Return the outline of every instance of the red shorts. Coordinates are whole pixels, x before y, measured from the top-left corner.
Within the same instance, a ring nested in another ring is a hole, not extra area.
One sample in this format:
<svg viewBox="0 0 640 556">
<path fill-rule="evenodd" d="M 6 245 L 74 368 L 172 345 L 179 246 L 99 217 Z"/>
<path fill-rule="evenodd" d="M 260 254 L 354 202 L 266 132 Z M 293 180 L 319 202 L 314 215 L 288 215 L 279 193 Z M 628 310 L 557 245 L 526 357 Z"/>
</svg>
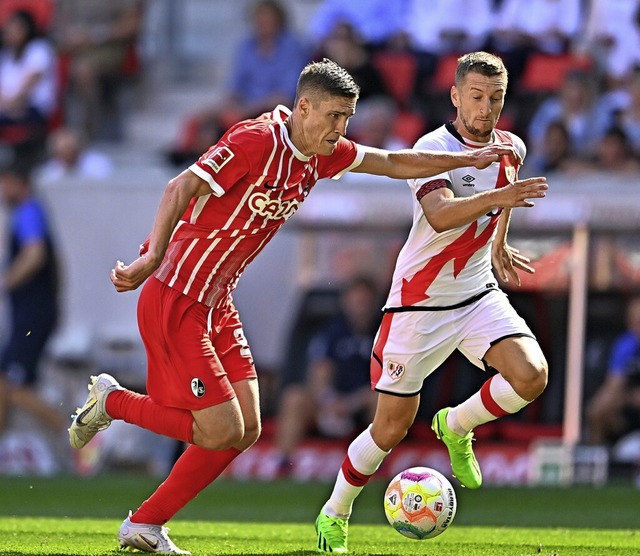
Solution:
<svg viewBox="0 0 640 556">
<path fill-rule="evenodd" d="M 147 378 L 147 392 L 154 402 L 164 406 L 192 410 L 204 409 L 227 401 L 236 396 L 231 383 L 257 377 L 250 350 L 244 335 L 238 313 L 232 303 L 221 309 L 214 310 L 167 286 L 152 276 L 146 282 L 141 292 L 138 304 L 138 325 L 146 349 L 148 365 Z"/>
</svg>

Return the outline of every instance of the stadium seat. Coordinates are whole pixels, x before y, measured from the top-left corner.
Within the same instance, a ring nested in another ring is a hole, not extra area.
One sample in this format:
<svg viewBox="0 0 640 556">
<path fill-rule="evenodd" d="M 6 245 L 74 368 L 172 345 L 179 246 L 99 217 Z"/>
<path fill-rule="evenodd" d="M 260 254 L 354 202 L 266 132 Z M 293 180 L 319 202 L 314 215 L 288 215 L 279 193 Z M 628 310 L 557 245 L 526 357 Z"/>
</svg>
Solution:
<svg viewBox="0 0 640 556">
<path fill-rule="evenodd" d="M 430 93 L 437 94 L 449 93 L 451 87 L 454 83 L 455 74 L 458 62 L 459 54 L 449 54 L 440 58 L 437 63 L 435 71 L 430 84 Z"/>
<path fill-rule="evenodd" d="M 374 55 L 373 62 L 380 73 L 393 99 L 397 102 L 399 106 L 404 107 L 408 105 L 412 98 L 416 81 L 418 68 L 418 64 L 414 55 L 408 52 L 380 52 Z"/>
<path fill-rule="evenodd" d="M 45 32 L 49 29 L 53 17 L 54 9 L 54 4 L 52 0 L 0 0 L 0 25 L 2 25 L 11 14 L 19 10 L 23 10 L 31 13 L 34 18 L 39 30 Z"/>
<path fill-rule="evenodd" d="M 424 116 L 416 112 L 406 111 L 401 111 L 394 120 L 393 135 L 400 139 L 408 145 L 412 146 L 421 135 L 425 132 L 426 122 Z"/>
<path fill-rule="evenodd" d="M 565 55 L 552 55 L 537 53 L 531 55 L 528 60 L 520 83 L 521 92 L 527 94 L 544 94 L 557 92 L 561 87 L 565 79 L 566 74 L 572 70 L 589 70 L 592 66 L 591 60 L 587 57 L 569 54 Z"/>
</svg>

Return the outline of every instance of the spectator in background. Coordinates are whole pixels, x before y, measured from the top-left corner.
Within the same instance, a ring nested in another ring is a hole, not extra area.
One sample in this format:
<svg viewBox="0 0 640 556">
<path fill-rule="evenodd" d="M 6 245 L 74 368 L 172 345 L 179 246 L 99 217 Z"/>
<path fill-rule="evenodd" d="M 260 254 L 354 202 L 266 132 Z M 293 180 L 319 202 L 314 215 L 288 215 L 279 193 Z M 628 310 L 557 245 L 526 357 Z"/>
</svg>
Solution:
<svg viewBox="0 0 640 556">
<path fill-rule="evenodd" d="M 318 45 L 329 36 L 338 24 L 346 23 L 352 26 L 368 48 L 373 49 L 382 48 L 392 38 L 403 31 L 404 15 L 407 10 L 408 0 L 360 0 L 356 1 L 334 0 L 323 0 L 311 20 L 309 27 L 309 32 Z"/>
<path fill-rule="evenodd" d="M 566 126 L 562 121 L 557 120 L 549 123 L 545 130 L 544 135 L 539 145 L 529 154 L 525 172 L 522 172 L 522 176 L 527 176 L 546 175 L 549 173 L 568 170 L 568 168 L 574 160 L 571 138 Z"/>
<path fill-rule="evenodd" d="M 624 130 L 617 126 L 613 126 L 605 132 L 596 145 L 594 157 L 590 160 L 587 169 L 594 171 L 598 171 L 605 172 L 611 175 L 637 175 L 640 171 L 640 162 L 638 158 L 634 156 L 633 150 L 628 137 Z"/>
<path fill-rule="evenodd" d="M 118 138 L 120 131 L 116 126 L 119 121 L 117 91 L 127 59 L 133 53 L 140 31 L 143 12 L 143 2 L 139 0 L 58 0 L 56 7 L 52 32 L 59 52 L 69 63 L 69 81 L 67 90 L 66 112 L 69 124 L 76 128 L 89 139 L 100 138 L 110 139 Z"/>
<path fill-rule="evenodd" d="M 636 66 L 640 65 L 640 2 L 636 0 L 591 0 L 588 5 L 580 48 L 587 52 L 595 60 L 604 79 L 606 88 L 612 90 L 619 88 L 630 75 Z"/>
<path fill-rule="evenodd" d="M 6 427 L 9 409 L 16 406 L 33 415 L 54 431 L 63 431 L 66 427 L 66 418 L 40 398 L 37 391 L 39 365 L 47 342 L 55 328 L 58 312 L 58 281 L 55 248 L 44 208 L 34 196 L 29 178 L 25 172 L 14 169 L 0 170 L 0 188 L 3 199 L 10 211 L 10 227 L 8 235 L 8 263 L 2 274 L 2 288 L 8 297 L 11 322 L 11 332 L 0 358 L 0 431 Z"/>
<path fill-rule="evenodd" d="M 277 104 L 290 105 L 294 97 L 298 75 L 309 59 L 308 49 L 303 41 L 290 29 L 287 12 L 280 2 L 273 0 L 260 0 L 251 6 L 251 31 L 237 46 L 222 99 L 212 107 L 208 107 L 188 118 L 184 126 L 177 144 L 169 154 L 171 161 L 178 166 L 192 162 L 218 140 L 224 131 L 240 120 L 254 117 L 270 109 Z"/>
<path fill-rule="evenodd" d="M 48 119 L 56 108 L 57 90 L 56 70 L 57 66 L 55 53 L 47 40 L 40 37 L 33 17 L 28 11 L 17 11 L 6 20 L 2 29 L 2 46 L 0 50 L 0 137 L 2 141 L 16 146 L 34 141 L 38 142 L 45 138 Z"/>
<path fill-rule="evenodd" d="M 383 78 L 373 62 L 370 53 L 365 47 L 352 25 L 341 21 L 335 26 L 327 37 L 322 42 L 318 51 L 312 58 L 317 59 L 329 58 L 348 71 L 360 88 L 360 106 L 370 98 L 376 96 L 390 96 Z"/>
<path fill-rule="evenodd" d="M 350 123 L 349 136 L 358 142 L 378 148 L 393 150 L 408 148 L 412 146 L 395 133 L 395 124 L 399 109 L 391 98 L 382 96 L 370 98 L 360 106 Z"/>
<path fill-rule="evenodd" d="M 428 88 L 428 80 L 435 70 L 439 59 L 446 54 L 461 54 L 465 52 L 482 50 L 488 39 L 493 22 L 492 0 L 433 0 L 429 2 L 422 0 L 409 0 L 403 28 L 406 33 L 411 47 L 419 59 L 419 93 Z"/>
<path fill-rule="evenodd" d="M 624 131 L 627 136 L 635 155 L 640 155 L 640 66 L 626 78 L 622 87 L 614 91 L 609 91 L 602 96 L 599 109 L 606 115 L 607 122 L 618 127 Z"/>
<path fill-rule="evenodd" d="M 371 351 L 379 317 L 379 293 L 375 283 L 369 278 L 362 276 L 351 280 L 343 289 L 340 300 L 341 312 L 318 332 L 312 339 L 308 348 L 308 366 L 305 379 L 300 383 L 290 384 L 282 393 L 278 418 L 277 443 L 281 458 L 280 470 L 284 475 L 290 471 L 292 453 L 313 424 L 322 436 L 333 438 L 348 438 L 358 426 L 371 421 L 375 410 L 376 396 L 371 389 L 369 373 Z"/>
<path fill-rule="evenodd" d="M 113 166 L 109 157 L 98 151 L 86 147 L 78 132 L 71 128 L 60 128 L 51 134 L 48 141 L 48 158 L 40 168 L 38 172 L 38 182 L 55 182 L 66 179 L 100 180 L 108 178 L 113 173 Z"/>
<path fill-rule="evenodd" d="M 523 72 L 530 54 L 537 52 L 555 55 L 565 54 L 570 51 L 572 43 L 578 35 L 583 17 L 581 0 L 503 0 L 496 13 L 491 42 L 491 49 L 501 55 L 508 69 L 510 82 L 517 84 Z"/>
<path fill-rule="evenodd" d="M 627 330 L 618 337 L 612 348 L 607 372 L 604 381 L 587 405 L 586 409 L 588 441 L 592 444 L 612 444 L 622 436 L 634 429 L 640 429 L 640 405 L 637 401 L 640 397 L 640 296 L 635 296 L 628 302 L 626 316 Z"/>
<path fill-rule="evenodd" d="M 572 71 L 567 74 L 560 92 L 547 98 L 538 108 L 529 123 L 528 132 L 528 137 L 533 150 L 540 152 L 544 150 L 543 145 L 548 126 L 555 122 L 561 122 L 566 128 L 571 139 L 571 148 L 576 156 L 586 157 L 593 154 L 598 138 L 602 136 L 607 127 L 607 116 L 598 110 L 597 99 L 597 84 L 593 75 L 584 71 Z"/>
</svg>

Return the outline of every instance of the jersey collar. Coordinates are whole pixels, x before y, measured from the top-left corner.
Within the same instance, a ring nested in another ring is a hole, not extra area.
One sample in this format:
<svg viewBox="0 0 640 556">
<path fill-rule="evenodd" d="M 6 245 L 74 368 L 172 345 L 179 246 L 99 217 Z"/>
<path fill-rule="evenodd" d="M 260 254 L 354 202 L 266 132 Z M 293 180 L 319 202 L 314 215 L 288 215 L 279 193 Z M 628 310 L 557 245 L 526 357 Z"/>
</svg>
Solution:
<svg viewBox="0 0 640 556">
<path fill-rule="evenodd" d="M 495 132 L 492 132 L 492 136 L 490 141 L 485 143 L 478 142 L 463 138 L 458 132 L 455 128 L 452 121 L 450 121 L 445 124 L 445 128 L 460 142 L 466 146 L 474 148 L 479 148 L 492 145 L 495 141 Z"/>
<path fill-rule="evenodd" d="M 297 159 L 303 162 L 307 162 L 311 157 L 305 155 L 295 147 L 290 138 L 288 130 L 285 124 L 285 120 L 291 116 L 291 110 L 283 105 L 278 105 L 273 112 L 273 118 L 279 125 L 282 137 L 294 154 Z"/>
</svg>

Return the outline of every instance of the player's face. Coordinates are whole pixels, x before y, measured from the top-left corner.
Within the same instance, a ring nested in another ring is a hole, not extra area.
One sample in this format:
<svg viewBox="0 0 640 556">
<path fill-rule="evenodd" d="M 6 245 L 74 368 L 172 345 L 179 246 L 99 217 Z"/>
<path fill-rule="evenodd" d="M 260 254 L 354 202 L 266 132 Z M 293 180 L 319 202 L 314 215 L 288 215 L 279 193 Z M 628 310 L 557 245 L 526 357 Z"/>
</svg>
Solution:
<svg viewBox="0 0 640 556">
<path fill-rule="evenodd" d="M 332 155 L 339 138 L 345 136 L 349 120 L 354 114 L 357 99 L 336 96 L 332 96 L 322 100 L 318 100 L 314 103 L 309 100 L 305 103 L 303 98 L 301 107 L 304 115 L 302 129 L 303 135 L 302 140 L 303 146 L 300 150 L 307 156 L 315 154 L 322 155 Z"/>
<path fill-rule="evenodd" d="M 465 77 L 459 87 L 453 86 L 451 94 L 452 101 L 457 110 L 457 116 L 455 126 L 458 132 L 465 138 L 481 142 L 489 140 L 498 120 L 504 104 L 507 82 L 506 76 L 487 76 L 474 72 L 470 72 Z"/>
</svg>

